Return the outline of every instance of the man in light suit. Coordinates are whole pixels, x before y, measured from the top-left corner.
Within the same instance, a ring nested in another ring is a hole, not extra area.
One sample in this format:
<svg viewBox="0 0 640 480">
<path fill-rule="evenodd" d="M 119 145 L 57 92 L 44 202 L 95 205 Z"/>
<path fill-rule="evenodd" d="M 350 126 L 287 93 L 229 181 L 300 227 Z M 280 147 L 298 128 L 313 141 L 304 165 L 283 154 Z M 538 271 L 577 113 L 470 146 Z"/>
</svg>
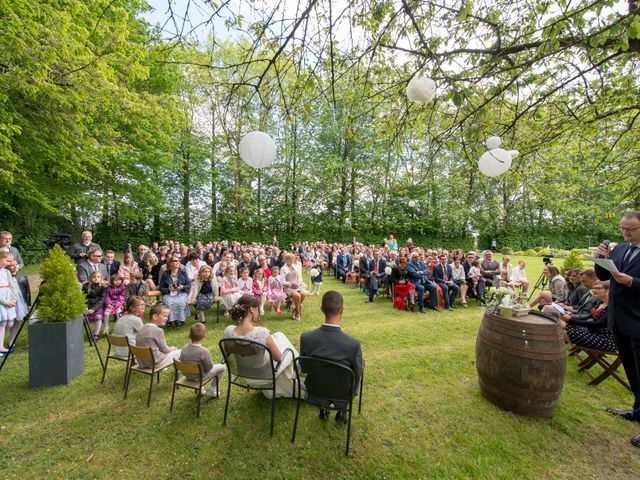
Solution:
<svg viewBox="0 0 640 480">
<path fill-rule="evenodd" d="M 601 244 L 595 252 L 600 256 L 611 259 L 619 271 L 615 274 L 596 265 L 595 271 L 599 280 L 611 280 L 608 305 L 608 329 L 613 331 L 619 354 L 634 396 L 633 408 L 628 410 L 616 410 L 608 408 L 608 412 L 622 417 L 627 420 L 640 422 L 640 303 L 638 299 L 640 295 L 640 210 L 625 214 L 620 222 L 620 230 L 626 243 L 617 245 L 610 253 L 607 245 Z M 640 434 L 631 439 L 631 443 L 636 447 L 640 447 Z"/>
<path fill-rule="evenodd" d="M 86 259 L 81 261 L 76 267 L 77 276 L 80 283 L 84 283 L 88 281 L 92 272 L 97 271 L 101 271 L 104 280 L 109 280 L 109 274 L 107 270 L 107 266 L 101 262 L 103 254 L 101 250 L 96 249 L 88 252 Z"/>
<path fill-rule="evenodd" d="M 360 341 L 343 332 L 340 326 L 344 311 L 344 299 L 337 291 L 327 291 L 322 298 L 321 310 L 325 316 L 325 323 L 318 329 L 302 333 L 300 340 L 300 355 L 305 356 L 316 357 L 333 361 L 345 365 L 354 371 L 356 380 L 353 393 L 358 392 L 364 366 Z M 343 410 L 339 410 L 336 415 L 336 422 L 345 423 L 345 415 Z M 328 410 L 320 408 L 320 419 L 328 419 Z"/>
<path fill-rule="evenodd" d="M 451 265 L 447 263 L 447 255 L 441 255 L 439 259 L 439 263 L 434 266 L 433 278 L 436 283 L 439 284 L 442 289 L 445 305 L 445 309 L 452 310 L 455 299 L 459 292 L 459 286 L 452 281 L 453 274 Z"/>
</svg>

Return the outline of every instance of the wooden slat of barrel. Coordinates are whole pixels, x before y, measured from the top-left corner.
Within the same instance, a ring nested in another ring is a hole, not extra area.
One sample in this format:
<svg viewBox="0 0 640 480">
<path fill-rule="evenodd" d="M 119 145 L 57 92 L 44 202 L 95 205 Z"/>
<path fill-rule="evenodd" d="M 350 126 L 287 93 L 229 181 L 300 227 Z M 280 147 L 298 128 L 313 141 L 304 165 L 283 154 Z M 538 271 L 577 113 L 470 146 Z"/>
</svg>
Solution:
<svg viewBox="0 0 640 480">
<path fill-rule="evenodd" d="M 548 418 L 552 416 L 562 389 L 566 368 L 566 350 L 560 324 L 550 319 L 531 314 L 519 317 L 507 318 L 497 315 L 485 313 L 477 338 L 476 349 L 476 364 L 481 392 L 485 398 L 500 407 L 521 415 Z"/>
</svg>

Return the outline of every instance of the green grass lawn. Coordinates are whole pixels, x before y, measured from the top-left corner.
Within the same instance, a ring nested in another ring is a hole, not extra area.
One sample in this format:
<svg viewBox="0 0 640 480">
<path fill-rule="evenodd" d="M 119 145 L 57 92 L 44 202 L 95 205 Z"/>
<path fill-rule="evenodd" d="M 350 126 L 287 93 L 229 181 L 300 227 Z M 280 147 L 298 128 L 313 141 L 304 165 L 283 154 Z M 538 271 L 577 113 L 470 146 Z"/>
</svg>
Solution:
<svg viewBox="0 0 640 480">
<path fill-rule="evenodd" d="M 28 388 L 27 335 L 20 337 L 19 352 L 11 357 L 0 375 L 0 468 L 4 478 L 271 478 L 322 479 L 463 478 L 510 479 L 603 478 L 640 478 L 640 451 L 629 444 L 630 437 L 640 432 L 640 425 L 613 418 L 604 411 L 606 406 L 629 407 L 633 396 L 611 378 L 596 387 L 587 385 L 588 377 L 577 372 L 577 359 L 568 358 L 566 383 L 552 420 L 525 418 L 500 410 L 480 396 L 475 367 L 475 342 L 483 311 L 473 300 L 468 309 L 422 315 L 393 310 L 390 301 L 379 297 L 373 305 L 364 304 L 365 296 L 330 279 L 326 280 L 322 290 L 337 289 L 346 297 L 345 331 L 361 339 L 367 364 L 362 414 L 353 416 L 351 457 L 344 459 L 345 426 L 337 426 L 333 420 L 321 422 L 314 407 L 303 406 L 296 444 L 290 444 L 296 402 L 282 399 L 277 401 L 275 435 L 269 436 L 270 403 L 259 393 L 233 388 L 227 427 L 222 426 L 224 399 L 204 401 L 201 419 L 196 418 L 193 392 L 179 389 L 174 412 L 170 414 L 171 376 L 166 373 L 155 390 L 151 408 L 146 408 L 147 377 L 133 376 L 128 400 L 122 400 L 122 363 L 110 367 L 105 384 L 100 384 L 101 369 L 95 353 L 87 344 L 84 373 L 67 386 L 36 389 Z M 298 346 L 300 333 L 322 323 L 318 297 L 310 297 L 305 304 L 301 323 L 268 311 L 263 324 L 272 331 L 283 331 Z M 220 360 L 217 343 L 228 320 L 209 315 L 209 338 L 204 342 Z M 181 347 L 186 343 L 188 328 L 167 331 L 168 343 Z M 542 270 L 542 259 L 528 258 L 528 276 L 533 282 Z M 106 340 L 98 342 L 106 352 Z M 226 395 L 226 376 L 221 391 Z"/>
</svg>

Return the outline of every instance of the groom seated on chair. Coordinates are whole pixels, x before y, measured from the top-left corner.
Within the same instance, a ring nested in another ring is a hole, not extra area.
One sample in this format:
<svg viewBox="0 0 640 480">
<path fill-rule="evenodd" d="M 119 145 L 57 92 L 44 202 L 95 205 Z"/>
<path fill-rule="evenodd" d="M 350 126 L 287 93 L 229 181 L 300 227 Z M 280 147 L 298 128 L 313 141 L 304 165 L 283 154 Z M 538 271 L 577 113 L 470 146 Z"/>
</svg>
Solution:
<svg viewBox="0 0 640 480">
<path fill-rule="evenodd" d="M 300 355 L 321 358 L 345 365 L 353 370 L 355 375 L 354 395 L 358 392 L 364 366 L 360 341 L 343 332 L 340 326 L 344 311 L 344 299 L 337 291 L 327 291 L 322 298 L 321 309 L 325 317 L 325 323 L 317 329 L 302 333 L 300 340 Z M 344 410 L 338 410 L 335 418 L 339 425 L 346 422 Z M 320 419 L 326 420 L 329 414 L 326 408 L 320 408 Z"/>
</svg>

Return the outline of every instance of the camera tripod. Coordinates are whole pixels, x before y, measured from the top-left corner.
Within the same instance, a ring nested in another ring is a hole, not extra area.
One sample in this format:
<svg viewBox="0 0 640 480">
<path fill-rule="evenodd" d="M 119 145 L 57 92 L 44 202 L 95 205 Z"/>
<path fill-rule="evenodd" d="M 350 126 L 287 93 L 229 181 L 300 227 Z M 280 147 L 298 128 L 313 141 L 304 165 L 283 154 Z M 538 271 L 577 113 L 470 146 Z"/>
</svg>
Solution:
<svg viewBox="0 0 640 480">
<path fill-rule="evenodd" d="M 533 296 L 536 290 L 540 289 L 542 291 L 547 287 L 548 281 L 547 277 L 542 273 L 541 273 L 534 286 L 527 300 L 527 302 L 529 302 Z M 549 264 L 544 264 L 547 265 L 551 265 L 551 263 L 547 263 Z"/>
<path fill-rule="evenodd" d="M 40 297 L 40 293 L 38 293 L 25 318 L 21 322 L 19 329 L 14 339 L 11 343 L 0 364 L 0 373 L 8 358 L 12 352 L 23 328 L 31 319 L 39 303 Z M 83 324 L 85 332 L 89 341 L 89 345 L 93 346 L 103 369 L 104 369 L 104 363 L 96 341 L 94 340 L 87 320 L 83 318 Z"/>
</svg>

